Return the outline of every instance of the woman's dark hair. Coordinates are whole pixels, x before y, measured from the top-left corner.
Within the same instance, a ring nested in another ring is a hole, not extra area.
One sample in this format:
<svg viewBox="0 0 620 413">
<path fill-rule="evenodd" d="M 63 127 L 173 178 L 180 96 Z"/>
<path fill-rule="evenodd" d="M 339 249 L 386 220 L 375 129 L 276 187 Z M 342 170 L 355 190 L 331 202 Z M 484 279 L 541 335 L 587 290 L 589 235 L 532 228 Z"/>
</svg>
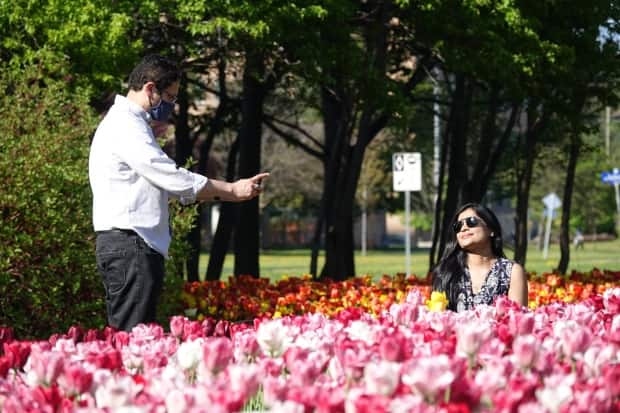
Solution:
<svg viewBox="0 0 620 413">
<path fill-rule="evenodd" d="M 155 54 L 151 54 L 144 57 L 140 63 L 134 68 L 129 77 L 128 82 L 128 86 L 130 90 L 138 91 L 142 89 L 143 85 L 148 82 L 154 82 L 158 90 L 162 91 L 181 78 L 181 73 L 177 64 L 173 61 L 167 58 Z"/>
<path fill-rule="evenodd" d="M 475 203 L 468 203 L 461 206 L 454 215 L 450 223 L 448 239 L 443 255 L 439 262 L 433 270 L 432 275 L 432 290 L 445 292 L 448 300 L 450 309 L 456 310 L 456 303 L 458 294 L 457 283 L 464 275 L 466 253 L 460 246 L 457 241 L 456 233 L 452 229 L 460 214 L 467 209 L 473 209 L 478 217 L 482 219 L 493 235 L 491 237 L 491 246 L 494 257 L 504 257 L 501 226 L 495 214 L 488 208 L 482 205 Z"/>
</svg>

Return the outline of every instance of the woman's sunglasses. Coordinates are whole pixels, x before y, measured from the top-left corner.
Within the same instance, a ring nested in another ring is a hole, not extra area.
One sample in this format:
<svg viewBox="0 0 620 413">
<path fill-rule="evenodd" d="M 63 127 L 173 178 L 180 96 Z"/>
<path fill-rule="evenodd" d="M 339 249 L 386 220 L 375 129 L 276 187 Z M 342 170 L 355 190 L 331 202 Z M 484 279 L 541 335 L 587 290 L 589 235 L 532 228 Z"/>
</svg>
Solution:
<svg viewBox="0 0 620 413">
<path fill-rule="evenodd" d="M 479 218 L 475 216 L 471 216 L 459 221 L 458 221 L 453 224 L 453 229 L 455 233 L 456 233 L 460 232 L 463 226 L 463 224 L 467 224 L 468 229 L 469 228 L 473 228 L 483 224 L 483 221 Z"/>
</svg>

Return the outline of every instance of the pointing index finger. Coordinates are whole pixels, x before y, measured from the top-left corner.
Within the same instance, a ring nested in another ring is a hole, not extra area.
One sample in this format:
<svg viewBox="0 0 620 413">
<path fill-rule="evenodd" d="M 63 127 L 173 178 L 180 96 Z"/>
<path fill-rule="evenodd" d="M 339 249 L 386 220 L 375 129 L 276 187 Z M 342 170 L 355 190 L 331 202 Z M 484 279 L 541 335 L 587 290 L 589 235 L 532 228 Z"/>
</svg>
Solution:
<svg viewBox="0 0 620 413">
<path fill-rule="evenodd" d="M 267 178 L 270 174 L 267 172 L 263 172 L 265 173 L 260 173 L 251 178 L 251 181 L 254 183 L 259 183 L 263 180 L 261 179 Z"/>
</svg>

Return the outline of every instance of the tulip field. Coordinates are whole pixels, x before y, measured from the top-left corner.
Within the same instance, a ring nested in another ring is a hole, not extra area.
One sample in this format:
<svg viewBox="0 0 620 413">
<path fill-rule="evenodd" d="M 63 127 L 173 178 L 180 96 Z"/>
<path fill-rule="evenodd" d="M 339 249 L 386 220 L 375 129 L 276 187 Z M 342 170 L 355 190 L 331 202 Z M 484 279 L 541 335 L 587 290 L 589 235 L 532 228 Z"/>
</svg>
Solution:
<svg viewBox="0 0 620 413">
<path fill-rule="evenodd" d="M 274 412 L 508 412 L 525 413 L 620 412 L 620 272 L 594 270 L 565 276 L 549 273 L 529 275 L 529 308 L 521 307 L 506 298 L 498 298 L 494 304 L 461 313 L 447 312 L 444 294 L 431 294 L 427 280 L 398 275 L 373 282 L 366 276 L 340 282 L 316 282 L 306 278 L 287 278 L 273 284 L 267 279 L 237 278 L 224 282 L 188 283 L 181 294 L 186 314 L 171 317 L 169 325 L 138 325 L 130 333 L 111 329 L 83 331 L 78 325 L 45 340 L 27 341 L 15 338 L 9 325 L 0 328 L 0 411 L 8 413 L 27 412 L 232 412 L 251 411 Z"/>
</svg>

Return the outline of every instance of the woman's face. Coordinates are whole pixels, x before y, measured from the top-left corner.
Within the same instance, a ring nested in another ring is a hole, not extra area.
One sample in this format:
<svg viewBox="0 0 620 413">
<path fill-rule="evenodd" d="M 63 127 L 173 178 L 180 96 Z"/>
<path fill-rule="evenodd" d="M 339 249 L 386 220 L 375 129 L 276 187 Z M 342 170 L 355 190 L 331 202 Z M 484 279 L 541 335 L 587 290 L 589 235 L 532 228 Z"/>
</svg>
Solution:
<svg viewBox="0 0 620 413">
<path fill-rule="evenodd" d="M 467 250 L 478 247 L 490 246 L 491 239 L 490 238 L 491 231 L 486 224 L 476 213 L 473 209 L 469 208 L 461 212 L 458 217 L 453 229 L 456 234 L 456 238 L 459 245 L 462 249 Z"/>
</svg>

